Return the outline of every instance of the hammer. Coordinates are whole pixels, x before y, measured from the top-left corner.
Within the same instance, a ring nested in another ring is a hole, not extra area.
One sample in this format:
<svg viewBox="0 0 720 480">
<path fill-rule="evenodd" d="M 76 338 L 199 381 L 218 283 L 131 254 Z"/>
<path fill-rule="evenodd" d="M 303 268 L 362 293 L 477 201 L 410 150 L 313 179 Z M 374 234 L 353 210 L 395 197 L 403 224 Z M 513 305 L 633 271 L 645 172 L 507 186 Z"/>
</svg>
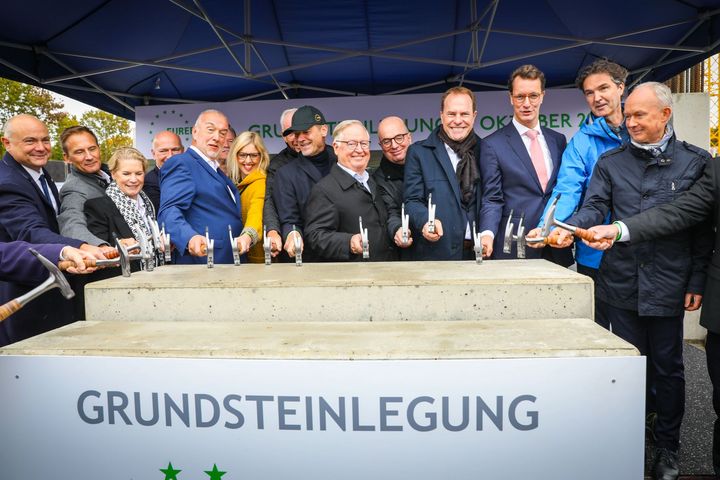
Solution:
<svg viewBox="0 0 720 480">
<path fill-rule="evenodd" d="M 240 265 L 240 255 L 239 250 L 236 239 L 234 238 L 232 230 L 231 225 L 228 225 L 228 231 L 229 235 L 230 243 L 232 250 L 234 263 L 235 267 Z"/>
<path fill-rule="evenodd" d="M 512 222 L 513 214 L 513 210 L 511 210 L 506 224 L 503 248 L 503 252 L 507 254 L 511 253 L 512 243 L 515 240 L 517 247 L 517 258 L 526 258 L 525 249 L 525 238 L 524 213 L 522 214 L 518 223 L 517 233 L 513 235 L 514 223 Z"/>
<path fill-rule="evenodd" d="M 297 233 L 293 235 L 293 239 L 295 250 L 295 256 L 296 266 L 301 267 L 302 265 L 302 246 L 300 234 L 298 233 L 294 224 L 292 231 Z"/>
<path fill-rule="evenodd" d="M 0 322 L 6 319 L 32 300 L 55 287 L 59 288 L 63 296 L 67 299 L 72 299 L 75 295 L 65 277 L 57 266 L 40 254 L 35 249 L 31 248 L 29 250 L 43 265 L 50 273 L 47 279 L 40 285 L 23 295 L 14 299 L 0 307 Z"/>
<path fill-rule="evenodd" d="M 272 263 L 271 248 L 271 244 L 270 240 L 267 236 L 267 230 L 265 225 L 263 225 L 263 241 L 264 259 L 265 265 L 271 265 Z"/>
<path fill-rule="evenodd" d="M 547 211 L 544 224 L 541 230 L 541 237 L 526 239 L 527 243 L 540 243 L 547 245 L 550 243 L 549 238 L 550 233 L 553 226 L 559 227 L 571 232 L 576 237 L 586 240 L 590 242 L 594 241 L 594 234 L 587 230 L 580 227 L 570 225 L 555 219 L 555 213 L 558 201 L 562 195 L 558 194 L 553 201 Z"/>
<path fill-rule="evenodd" d="M 474 250 L 476 257 L 476 264 L 483 264 L 483 253 L 482 238 L 481 234 L 476 232 L 476 223 L 477 222 L 473 221 L 473 230 L 472 234 L 473 236 Z"/>
<path fill-rule="evenodd" d="M 146 259 L 146 257 L 143 253 L 134 255 L 129 254 L 129 249 L 120 242 L 115 234 L 117 249 L 117 256 L 114 258 L 101 260 L 95 259 L 86 259 L 84 264 L 88 267 L 120 266 L 123 276 L 127 277 L 131 277 L 131 260 Z M 58 265 L 61 270 L 65 270 L 70 267 L 75 265 L 72 261 L 60 261 Z M 141 242 L 129 248 L 132 249 L 139 248 L 143 249 Z"/>
<path fill-rule="evenodd" d="M 360 215 L 359 220 L 359 226 L 361 238 L 362 248 L 362 257 L 364 260 L 370 258 L 369 251 L 369 243 L 368 232 L 367 228 L 363 228 L 362 219 Z"/>
<path fill-rule="evenodd" d="M 214 268 L 214 239 L 210 239 L 209 234 L 209 229 L 206 225 L 206 229 L 205 236 L 206 242 L 202 249 L 202 253 L 207 255 L 207 268 Z"/>
</svg>

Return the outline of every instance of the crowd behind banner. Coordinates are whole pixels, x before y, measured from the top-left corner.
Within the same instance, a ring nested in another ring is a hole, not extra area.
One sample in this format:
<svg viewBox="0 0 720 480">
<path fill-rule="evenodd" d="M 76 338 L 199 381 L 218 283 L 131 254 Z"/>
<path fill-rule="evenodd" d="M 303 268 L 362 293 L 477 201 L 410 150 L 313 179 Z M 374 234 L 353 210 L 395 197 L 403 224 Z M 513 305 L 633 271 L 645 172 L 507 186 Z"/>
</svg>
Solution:
<svg viewBox="0 0 720 480">
<path fill-rule="evenodd" d="M 707 152 L 676 138 L 672 126 L 672 99 L 668 87 L 654 82 L 640 84 L 627 96 L 625 68 L 603 58 L 579 71 L 577 84 L 591 112 L 571 140 L 538 122 L 546 91 L 544 73 L 531 64 L 519 67 L 509 76 L 507 101 L 513 120 L 483 140 L 474 131 L 478 107 L 472 90 L 454 86 L 439 97 L 440 123 L 425 140 L 414 142 L 405 122 L 398 115 L 382 118 L 373 137 L 361 121 L 334 119 L 333 142 L 328 144 L 328 119 L 312 104 L 279 112 L 286 147 L 271 160 L 261 136 L 254 131 L 235 132 L 223 111 L 206 109 L 196 118 L 189 147 L 172 131 L 157 132 L 152 142 L 153 170 L 137 149 L 119 148 L 104 166 L 95 134 L 85 126 L 68 127 L 58 139 L 71 172 L 59 192 L 46 170 L 51 141 L 46 125 L 31 115 L 16 115 L 4 125 L 2 141 L 7 151 L 0 165 L 0 302 L 5 302 L 29 290 L 41 275 L 26 246 L 38 243 L 51 260 L 70 259 L 79 298 L 73 303 L 51 293 L 0 323 L 0 347 L 84 317 L 83 284 L 120 273 L 115 269 L 95 269 L 84 264 L 118 255 L 117 247 L 133 249 L 144 238 L 161 252 L 169 239 L 173 264 L 202 264 L 211 250 L 216 263 L 233 263 L 238 253 L 242 262 L 263 263 L 267 247 L 274 262 L 319 262 L 432 260 L 517 259 L 517 245 L 505 250 L 506 228 L 522 223 L 528 227 L 526 256 L 576 268 L 595 280 L 596 321 L 636 346 L 648 359 L 646 406 L 648 434 L 655 445 L 654 479 L 677 479 L 680 424 L 684 413 L 685 386 L 682 357 L 683 315 L 705 304 L 701 322 L 708 330 L 707 352 L 716 411 L 720 411 L 720 286 L 717 228 L 717 163 Z M 557 221 L 588 229 L 591 236 L 579 243 L 566 228 L 546 229 Z M 720 474 L 720 423 L 716 423 L 713 451 L 716 471 Z M 379 165 L 372 173 L 368 168 L 373 144 L 383 152 Z M 133 263 L 133 269 L 153 269 L 158 258 L 143 258 Z M 164 224 L 164 238 L 152 234 Z M 711 301 L 705 291 L 716 291 Z"/>
</svg>

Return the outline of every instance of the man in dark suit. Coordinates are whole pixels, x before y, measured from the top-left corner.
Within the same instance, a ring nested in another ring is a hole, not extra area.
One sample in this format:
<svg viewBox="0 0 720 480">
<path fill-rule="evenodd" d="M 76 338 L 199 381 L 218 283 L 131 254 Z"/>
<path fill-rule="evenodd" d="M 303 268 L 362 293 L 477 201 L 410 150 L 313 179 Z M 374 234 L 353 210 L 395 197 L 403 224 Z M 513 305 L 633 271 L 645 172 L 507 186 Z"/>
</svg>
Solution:
<svg viewBox="0 0 720 480">
<path fill-rule="evenodd" d="M 59 244 L 33 244 L 22 241 L 7 242 L 0 242 L 0 281 L 12 282 L 21 279 L 23 283 L 30 285 L 39 284 L 48 278 L 49 272 L 35 256 L 31 254 L 29 249 L 32 248 L 52 262 L 57 263 L 61 260 L 68 260 L 73 262 L 74 266 L 66 270 L 71 273 L 90 273 L 96 269 L 85 266 L 85 260 L 93 258 L 89 253 L 76 248 Z"/>
<path fill-rule="evenodd" d="M 720 225 L 720 159 L 716 158 L 709 161 L 702 177 L 688 190 L 671 202 L 651 209 L 608 225 L 600 225 L 590 228 L 595 234 L 596 243 L 588 243 L 593 247 L 604 251 L 616 242 L 642 243 L 657 238 L 681 232 L 714 217 L 715 236 L 714 241 L 714 252 L 708 268 L 700 320 L 700 324 L 707 329 L 706 349 L 708 371 L 713 387 L 713 406 L 717 417 L 714 424 L 712 459 L 716 476 L 720 478 L 720 235 L 717 230 Z"/>
<path fill-rule="evenodd" d="M 290 258 L 295 256 L 295 237 L 300 236 L 301 246 L 304 252 L 304 231 L 306 216 L 306 203 L 313 186 L 330 172 L 331 167 L 337 163 L 337 158 L 332 148 L 324 143 L 328 133 L 328 127 L 324 115 L 314 106 L 302 106 L 292 116 L 291 126 L 283 132 L 284 137 L 294 132 L 301 152 L 297 159 L 279 168 L 274 176 L 273 197 L 278 214 L 285 251 Z M 303 260 L 310 261 L 314 260 L 313 251 L 308 251 Z"/>
<path fill-rule="evenodd" d="M 403 244 L 402 225 L 402 208 L 404 193 L 404 169 L 407 152 L 413 140 L 404 120 L 396 116 L 390 116 L 382 119 L 378 125 L 378 138 L 383 154 L 378 168 L 373 172 L 372 176 L 378 187 L 378 191 L 384 202 L 388 213 L 388 228 L 395 244 L 400 250 L 399 254 L 401 259 L 406 260 L 412 259 L 412 247 L 413 239 L 412 232 L 408 227 L 407 241 Z"/>
<path fill-rule="evenodd" d="M 57 189 L 45 167 L 50 156 L 51 146 L 48 130 L 44 123 L 31 115 L 17 115 L 6 122 L 2 138 L 6 153 L 0 164 L 0 241 L 7 242 L 20 240 L 32 243 L 55 243 L 81 248 L 97 258 L 105 258 L 100 249 L 79 240 L 60 235 L 57 214 L 61 204 Z M 15 342 L 72 322 L 74 318 L 72 301 L 64 299 L 57 288 L 0 323 L 0 346 Z M 0 305 L 29 291 L 30 286 L 20 280 L 12 282 L 0 282 Z"/>
<path fill-rule="evenodd" d="M 478 163 L 481 141 L 472 129 L 477 114 L 476 101 L 473 92 L 463 87 L 452 87 L 444 93 L 441 100 L 441 125 L 432 132 L 428 138 L 410 146 L 405 161 L 404 188 L 404 199 L 411 226 L 416 233 L 414 240 L 415 260 L 458 260 L 474 258 L 472 236 L 472 226 L 475 221 L 477 230 L 481 232 L 483 248 L 487 256 L 492 254 L 492 226 L 488 214 L 491 212 L 481 199 L 484 188 L 487 194 L 486 199 L 487 204 L 500 200 L 500 184 L 491 185 L 480 178 Z M 429 231 L 428 202 L 430 195 L 436 208 L 435 231 Z"/>
<path fill-rule="evenodd" d="M 363 228 L 368 230 L 369 250 L 369 261 L 389 261 L 397 259 L 388 228 L 388 214 L 375 182 L 366 170 L 370 157 L 369 133 L 359 120 L 345 120 L 335 127 L 333 146 L 339 162 L 332 166 L 330 173 L 314 186 L 307 201 L 307 212 L 305 233 L 307 242 L 306 248 L 313 251 L 318 259 L 326 261 L 360 261 L 363 257 L 363 247 L 358 218 L 362 218 Z"/>
<path fill-rule="evenodd" d="M 496 259 L 517 258 L 516 246 L 513 242 L 512 253 L 503 253 L 503 243 L 507 221 L 512 210 L 514 226 L 518 225 L 520 218 L 524 213 L 524 224 L 533 227 L 537 224 L 556 181 L 558 169 L 566 143 L 564 135 L 539 125 L 539 115 L 545 92 L 545 75 L 534 65 L 523 65 L 512 73 L 508 82 L 510 102 L 513 108 L 513 118 L 511 123 L 483 139 L 481 146 L 480 166 L 483 179 L 493 184 L 500 182 L 502 186 L 502 203 L 493 203 L 492 217 L 493 225 L 492 231 L 496 232 L 493 252 Z M 540 250 L 530 249 L 526 251 L 527 258 L 544 258 L 564 266 L 570 266 L 573 262 L 571 248 L 561 249 L 546 249 Z M 486 196 L 494 192 L 485 192 Z"/>
<path fill-rule="evenodd" d="M 151 152 L 153 158 L 155 162 L 155 167 L 146 173 L 143 189 L 150 199 L 155 209 L 156 215 L 159 211 L 160 205 L 160 191 L 159 172 L 165 161 L 174 155 L 182 154 L 185 151 L 180 138 L 176 133 L 165 130 L 156 134 L 152 141 Z"/>
<path fill-rule="evenodd" d="M 210 238 L 214 240 L 215 263 L 233 263 L 232 249 L 228 235 L 228 224 L 237 236 L 243 230 L 239 194 L 236 187 L 220 169 L 217 160 L 229 127 L 227 119 L 220 111 L 206 110 L 199 115 L 192 130 L 192 145 L 185 153 L 174 156 L 167 161 L 160 172 L 161 188 L 161 203 L 158 221 L 165 224 L 166 230 L 178 251 L 177 264 L 204 264 L 207 251 L 205 228 L 209 229 Z"/>
<path fill-rule="evenodd" d="M 283 111 L 280 117 L 280 122 L 281 130 L 286 147 L 272 158 L 266 172 L 265 191 L 265 197 L 263 207 L 263 223 L 267 230 L 267 236 L 271 245 L 272 256 L 277 256 L 283 249 L 283 241 L 280 233 L 282 230 L 277 210 L 273 196 L 274 179 L 275 173 L 278 169 L 290 162 L 294 161 L 299 156 L 299 148 L 295 132 L 290 130 L 293 115 L 298 108 L 291 108 Z M 280 256 L 281 260 L 289 260 L 287 256 Z M 284 134 L 285 130 L 289 133 Z"/>
</svg>

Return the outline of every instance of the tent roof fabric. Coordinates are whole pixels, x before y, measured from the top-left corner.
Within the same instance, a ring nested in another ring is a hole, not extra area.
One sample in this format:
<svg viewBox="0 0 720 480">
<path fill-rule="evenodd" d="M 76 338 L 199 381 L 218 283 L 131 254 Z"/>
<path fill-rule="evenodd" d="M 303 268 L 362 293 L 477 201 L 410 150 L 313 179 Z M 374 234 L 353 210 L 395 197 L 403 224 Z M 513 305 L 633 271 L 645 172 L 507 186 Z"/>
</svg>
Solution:
<svg viewBox="0 0 720 480">
<path fill-rule="evenodd" d="M 545 72 L 548 88 L 571 86 L 579 69 L 597 58 L 606 56 L 631 70 L 629 84 L 650 80 L 664 81 L 720 50 L 720 0 L 607 0 L 601 3 L 572 0 L 417 0 L 413 2 L 388 0 L 336 0 L 332 2 L 312 0 L 76 0 L 68 2 L 40 1 L 8 2 L 0 19 L 0 76 L 46 88 L 126 118 L 134 118 L 134 106 L 143 105 L 261 99 L 438 92 L 460 83 L 476 90 L 504 88 L 511 71 L 522 64 L 533 63 Z"/>
</svg>

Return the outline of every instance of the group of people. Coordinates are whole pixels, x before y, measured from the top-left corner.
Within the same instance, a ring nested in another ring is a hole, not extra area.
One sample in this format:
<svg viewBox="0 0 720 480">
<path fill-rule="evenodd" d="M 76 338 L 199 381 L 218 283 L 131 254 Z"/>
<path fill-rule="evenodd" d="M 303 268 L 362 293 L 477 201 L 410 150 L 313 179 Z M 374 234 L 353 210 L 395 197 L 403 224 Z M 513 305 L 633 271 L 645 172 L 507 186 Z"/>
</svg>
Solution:
<svg viewBox="0 0 720 480">
<path fill-rule="evenodd" d="M 150 237 L 150 222 L 156 219 L 171 237 L 175 264 L 202 263 L 211 237 L 217 263 L 233 263 L 233 242 L 245 261 L 262 262 L 265 235 L 276 261 L 291 261 L 300 248 L 304 261 L 360 261 L 369 244 L 369 261 L 474 259 L 475 238 L 480 238 L 485 258 L 514 258 L 517 251 L 502 252 L 507 221 L 533 226 L 527 237 L 539 237 L 551 201 L 559 195 L 553 217 L 594 231 L 596 241 L 576 244 L 574 259 L 572 234 L 556 228 L 547 242 L 533 244 L 526 256 L 576 268 L 596 281 L 596 320 L 633 344 L 648 358 L 647 425 L 657 448 L 653 470 L 656 479 L 676 479 L 679 430 L 684 410 L 684 378 L 682 357 L 683 311 L 697 309 L 706 298 L 701 323 L 709 329 L 707 349 L 716 411 L 720 413 L 720 346 L 718 241 L 711 216 L 718 200 L 717 165 L 704 150 L 676 139 L 672 126 L 672 98 L 667 87 L 654 81 L 638 85 L 624 102 L 627 70 L 603 58 L 583 68 L 576 81 L 592 112 L 568 144 L 564 135 L 540 125 L 540 112 L 545 93 L 545 74 L 532 64 L 513 70 L 508 82 L 508 99 L 513 112 L 512 121 L 482 140 L 473 130 L 478 108 L 472 90 L 452 86 L 440 98 L 440 124 L 426 139 L 414 143 L 403 118 L 389 115 L 378 124 L 377 141 L 383 155 L 377 170 L 368 172 L 372 140 L 362 121 L 342 120 L 331 133 L 323 113 L 311 105 L 283 111 L 280 118 L 286 148 L 272 159 L 257 132 L 235 132 L 222 112 L 208 109 L 199 115 L 192 130 L 192 143 L 186 151 L 178 136 L 168 131 L 158 133 L 151 142 L 155 168 L 147 172 L 147 162 L 139 151 L 125 147 L 114 152 L 106 168 L 101 162 L 97 140 L 91 129 L 80 126 L 67 129 L 59 138 L 71 172 L 59 193 L 45 170 L 51 144 L 46 126 L 34 117 L 19 114 L 5 124 L 2 140 L 7 152 L 0 165 L 0 242 L 21 241 L 63 245 L 62 256 L 76 261 L 75 273 L 102 274 L 82 266 L 82 258 L 103 258 L 113 250 L 116 237 L 129 246 L 140 236 Z M 0 323 L 0 346 L 67 323 L 74 312 L 59 298 L 48 298 L 45 309 L 39 304 Z M 0 300 L 5 301 L 28 289 L 31 275 L 0 282 Z M 715 423 L 714 465 L 720 475 L 720 423 Z M 0 243 L 3 262 L 5 249 L 19 248 L 18 244 Z M 48 253 L 56 260 L 62 255 L 57 248 Z M 618 245 L 603 256 L 603 251 L 614 243 Z M 368 233 L 362 236 L 359 219 Z"/>
</svg>

